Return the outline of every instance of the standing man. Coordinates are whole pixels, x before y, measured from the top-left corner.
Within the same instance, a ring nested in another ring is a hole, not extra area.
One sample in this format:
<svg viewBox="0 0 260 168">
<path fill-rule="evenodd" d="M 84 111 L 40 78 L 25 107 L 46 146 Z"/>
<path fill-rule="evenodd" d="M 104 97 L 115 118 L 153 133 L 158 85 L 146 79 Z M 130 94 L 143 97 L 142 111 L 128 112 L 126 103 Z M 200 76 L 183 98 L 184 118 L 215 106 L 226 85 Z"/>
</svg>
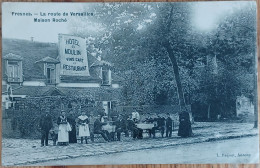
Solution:
<svg viewBox="0 0 260 168">
<path fill-rule="evenodd" d="M 68 122 L 70 125 L 72 129 L 69 133 L 69 143 L 77 143 L 76 130 L 76 123 L 75 118 L 73 114 L 73 111 L 70 111 L 69 114 L 68 119 L 67 117 Z"/>
<path fill-rule="evenodd" d="M 45 146 L 48 146 L 48 138 L 49 132 L 53 126 L 52 120 L 50 114 L 49 116 L 49 112 L 45 112 L 47 113 L 41 116 L 41 117 L 39 126 L 41 131 L 41 146 L 44 146 L 45 143 Z"/>
<path fill-rule="evenodd" d="M 166 137 L 171 137 L 172 136 L 172 132 L 174 128 L 174 123 L 170 116 L 170 113 L 167 113 L 166 124 Z"/>
</svg>

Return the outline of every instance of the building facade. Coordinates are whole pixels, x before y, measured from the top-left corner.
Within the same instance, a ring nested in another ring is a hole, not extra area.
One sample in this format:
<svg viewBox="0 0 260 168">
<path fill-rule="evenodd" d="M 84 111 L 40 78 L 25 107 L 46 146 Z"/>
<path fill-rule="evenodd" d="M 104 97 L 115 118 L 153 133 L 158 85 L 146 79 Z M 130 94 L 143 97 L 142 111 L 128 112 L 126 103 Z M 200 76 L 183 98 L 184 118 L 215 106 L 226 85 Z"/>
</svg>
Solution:
<svg viewBox="0 0 260 168">
<path fill-rule="evenodd" d="M 2 105 L 3 109 L 15 108 L 20 99 L 26 98 L 54 96 L 69 97 L 79 98 L 84 99 L 86 103 L 90 102 L 94 106 L 99 106 L 100 108 L 104 108 L 106 113 L 109 113 L 114 104 L 118 104 L 120 101 L 120 81 L 123 80 L 112 72 L 113 65 L 106 61 L 100 59 L 102 55 L 98 54 L 90 54 L 86 49 L 87 41 L 79 37 L 75 37 L 70 35 L 59 35 L 59 38 L 68 38 L 62 41 L 60 39 L 58 44 L 52 43 L 46 43 L 13 39 L 3 39 L 2 78 Z M 62 42 L 69 43 L 68 39 L 81 40 L 81 45 L 74 43 L 73 45 L 69 44 L 64 48 Z M 86 66 L 78 66 L 78 64 L 82 64 L 83 62 Z M 63 105 L 66 106 L 71 106 L 72 103 Z M 80 49 L 76 50 L 78 46 Z M 65 49 L 65 55 L 63 52 Z"/>
</svg>

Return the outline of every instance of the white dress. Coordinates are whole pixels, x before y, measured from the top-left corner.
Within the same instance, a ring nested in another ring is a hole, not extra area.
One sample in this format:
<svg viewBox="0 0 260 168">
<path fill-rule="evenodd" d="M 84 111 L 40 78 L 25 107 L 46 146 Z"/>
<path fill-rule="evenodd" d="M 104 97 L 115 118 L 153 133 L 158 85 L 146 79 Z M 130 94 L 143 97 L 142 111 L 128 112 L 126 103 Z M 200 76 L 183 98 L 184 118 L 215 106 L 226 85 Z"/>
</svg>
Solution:
<svg viewBox="0 0 260 168">
<path fill-rule="evenodd" d="M 79 137 L 83 137 L 90 136 L 90 134 L 88 122 L 88 118 L 85 114 L 84 116 L 82 115 L 78 117 L 79 121 Z"/>
<path fill-rule="evenodd" d="M 69 132 L 68 128 L 68 124 L 67 119 L 68 118 L 60 116 L 60 121 L 61 123 L 59 124 L 58 137 L 58 142 L 69 142 L 69 135 L 68 130 Z"/>
</svg>

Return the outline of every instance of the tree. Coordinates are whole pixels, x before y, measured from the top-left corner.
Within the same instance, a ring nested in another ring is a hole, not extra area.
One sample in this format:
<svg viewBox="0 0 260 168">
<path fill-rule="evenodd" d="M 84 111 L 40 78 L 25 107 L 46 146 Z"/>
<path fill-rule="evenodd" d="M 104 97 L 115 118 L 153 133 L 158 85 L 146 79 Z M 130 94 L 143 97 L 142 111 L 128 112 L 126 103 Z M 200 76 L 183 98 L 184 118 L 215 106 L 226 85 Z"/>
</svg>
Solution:
<svg viewBox="0 0 260 168">
<path fill-rule="evenodd" d="M 249 94 L 254 95 L 252 92 L 252 79 L 254 60 L 255 46 L 251 44 L 255 43 L 255 27 L 252 31 L 252 27 L 256 24 L 250 18 L 255 17 L 254 13 L 246 8 L 242 9 L 238 13 L 231 15 L 222 20 L 217 29 L 209 34 L 200 34 L 193 30 L 191 16 L 191 3 L 135 3 L 131 4 L 127 3 L 110 3 L 108 4 L 96 4 L 91 6 L 91 10 L 95 11 L 94 17 L 81 20 L 77 22 L 78 27 L 73 27 L 73 31 L 76 35 L 85 36 L 92 35 L 92 42 L 90 42 L 88 50 L 92 53 L 96 54 L 106 60 L 114 63 L 114 72 L 124 78 L 123 84 L 126 101 L 129 104 L 145 103 L 150 104 L 169 104 L 174 103 L 174 98 L 169 98 L 178 95 L 179 103 L 183 108 L 188 103 L 198 102 L 207 104 L 209 110 L 208 116 L 213 117 L 210 106 L 219 106 L 222 116 L 230 116 L 234 115 L 235 100 L 237 96 L 241 94 L 241 90 L 250 90 Z M 97 31 L 85 29 L 86 23 L 96 25 Z M 199 61 L 204 63 L 204 67 L 198 68 Z"/>
<path fill-rule="evenodd" d="M 256 104 L 255 100 L 256 94 L 256 83 L 256 76 L 255 67 L 256 63 L 255 59 L 256 39 L 256 22 L 255 8 L 251 6 L 240 9 L 223 19 L 216 30 L 206 37 L 208 45 L 204 45 L 205 49 L 204 54 L 206 54 L 208 58 L 207 71 L 205 75 L 207 78 L 203 79 L 201 85 L 200 90 L 206 95 L 206 99 L 203 101 L 208 103 L 208 107 L 217 102 L 221 112 L 222 116 L 226 117 L 235 116 L 236 98 L 242 94 L 248 97 L 252 97 L 252 101 Z M 256 109 L 254 113 L 258 113 Z"/>
<path fill-rule="evenodd" d="M 157 6 L 157 18 L 144 34 L 143 36 L 149 44 L 149 48 L 154 48 L 150 52 L 151 55 L 155 55 L 155 52 L 161 59 L 165 58 L 165 54 L 171 63 L 174 75 L 179 101 L 179 105 L 183 108 L 186 106 L 182 85 L 179 69 L 178 61 L 183 57 L 187 57 L 190 53 L 182 52 L 190 47 L 188 42 L 186 38 L 189 33 L 190 19 L 189 14 L 189 5 L 185 3 L 173 3 L 171 4 L 161 4 Z"/>
</svg>

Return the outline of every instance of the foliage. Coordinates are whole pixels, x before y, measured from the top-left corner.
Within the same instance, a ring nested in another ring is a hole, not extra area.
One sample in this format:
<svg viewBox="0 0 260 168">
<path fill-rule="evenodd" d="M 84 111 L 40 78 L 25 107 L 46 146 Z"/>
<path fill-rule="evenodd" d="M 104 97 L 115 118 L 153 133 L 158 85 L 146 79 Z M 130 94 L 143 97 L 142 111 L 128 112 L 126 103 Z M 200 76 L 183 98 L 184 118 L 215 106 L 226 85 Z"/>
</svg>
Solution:
<svg viewBox="0 0 260 168">
<path fill-rule="evenodd" d="M 88 51 L 103 59 L 111 62 L 115 65 L 113 71 L 124 79 L 122 82 L 125 105 L 150 105 L 201 104 L 206 105 L 209 113 L 213 107 L 217 107 L 216 113 L 210 118 L 217 114 L 220 114 L 225 117 L 232 117 L 235 113 L 235 99 L 242 94 L 255 100 L 255 79 L 256 17 L 256 9 L 250 4 L 246 7 L 234 9 L 233 12 L 228 13 L 220 22 L 217 28 L 209 33 L 202 33 L 194 29 L 192 19 L 192 12 L 191 3 L 173 3 L 169 4 L 165 3 L 110 3 L 106 4 L 95 4 L 90 8 L 95 11 L 95 17 L 88 19 L 74 21 L 80 26 L 72 27 L 72 31 L 81 36 L 91 36 Z M 90 24 L 95 25 L 97 29 L 89 31 L 84 24 Z"/>
<path fill-rule="evenodd" d="M 207 69 L 203 72 L 201 85 L 196 91 L 204 94 L 206 96 L 198 96 L 194 95 L 193 98 L 197 101 L 203 102 L 209 104 L 215 104 L 221 108 L 219 110 L 221 115 L 225 117 L 230 117 L 235 115 L 235 104 L 237 96 L 244 95 L 251 98 L 252 102 L 255 96 L 256 96 L 255 91 L 256 82 L 255 77 L 255 67 L 256 63 L 255 59 L 256 39 L 256 29 L 255 25 L 256 17 L 254 8 L 243 8 L 230 16 L 225 18 L 215 31 L 210 34 L 207 39 L 208 43 L 205 47 L 205 54 L 207 55 L 208 63 Z"/>
<path fill-rule="evenodd" d="M 39 123 L 41 116 L 49 112 L 53 121 L 53 122 L 57 122 L 57 118 L 61 115 L 61 110 L 65 110 L 67 116 L 71 112 L 75 118 L 80 115 L 82 111 L 86 112 L 88 116 L 92 115 L 96 115 L 101 111 L 101 104 L 93 102 L 86 102 L 86 97 L 74 97 L 72 96 L 68 97 L 54 96 L 49 97 L 33 98 L 24 98 L 19 102 L 20 106 L 20 110 L 9 109 L 8 113 L 13 115 L 9 117 L 12 119 L 12 126 L 13 130 L 19 129 L 22 137 L 35 137 L 40 136 Z"/>
</svg>

